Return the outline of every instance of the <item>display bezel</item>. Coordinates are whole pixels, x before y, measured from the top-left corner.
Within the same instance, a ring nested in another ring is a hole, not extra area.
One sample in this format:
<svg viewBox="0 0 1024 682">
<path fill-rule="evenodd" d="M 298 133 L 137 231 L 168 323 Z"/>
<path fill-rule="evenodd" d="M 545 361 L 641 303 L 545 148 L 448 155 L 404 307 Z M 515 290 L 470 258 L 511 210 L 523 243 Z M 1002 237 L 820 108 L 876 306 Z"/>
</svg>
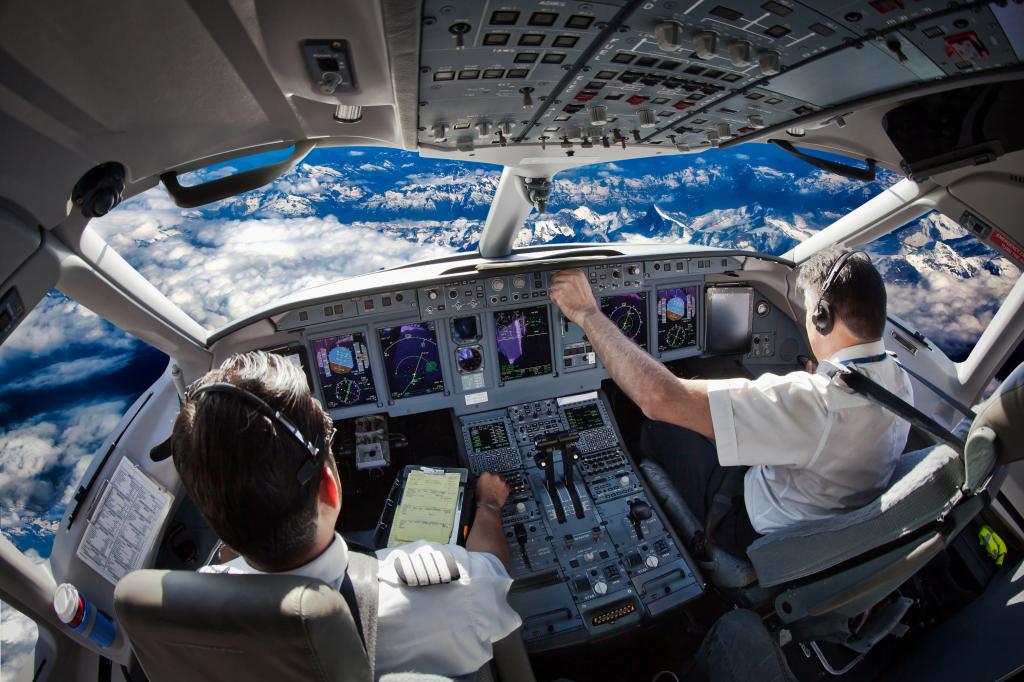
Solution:
<svg viewBox="0 0 1024 682">
<path fill-rule="evenodd" d="M 638 343 L 637 345 L 645 351 L 649 351 L 651 338 L 651 291 L 648 287 L 639 289 L 629 290 L 601 294 L 598 298 L 598 304 L 601 311 L 608 319 L 612 319 L 608 312 L 605 311 L 605 303 L 611 299 L 627 296 L 639 296 L 643 303 L 641 307 L 643 311 L 644 317 L 643 321 L 645 328 L 643 336 L 643 343 Z M 636 339 L 632 339 L 636 343 Z"/>
<path fill-rule="evenodd" d="M 496 359 L 496 369 L 498 380 L 498 385 L 502 386 L 509 382 L 536 379 L 544 377 L 557 376 L 554 362 L 555 356 L 554 347 L 555 335 L 551 317 L 551 306 L 546 303 L 539 303 L 532 305 L 520 305 L 491 311 L 490 320 L 492 344 Z M 535 308 L 542 308 L 547 327 L 547 371 L 537 373 L 526 376 L 506 377 L 503 370 L 502 353 L 498 344 L 498 328 L 497 315 L 527 310 Z"/>
<path fill-rule="evenodd" d="M 718 355 L 744 355 L 750 352 L 750 340 L 753 335 L 753 311 L 754 301 L 756 297 L 754 288 L 749 286 L 708 286 L 705 291 L 705 312 L 704 346 L 709 352 Z M 710 350 L 710 345 L 707 336 L 711 333 L 712 323 L 711 315 L 713 307 L 710 302 L 711 298 L 721 295 L 729 295 L 745 294 L 748 298 L 747 315 L 748 324 L 747 331 L 747 343 L 745 349 L 737 348 L 733 350 L 723 349 Z"/>
<path fill-rule="evenodd" d="M 654 320 L 652 332 L 653 338 L 652 355 L 663 360 L 672 360 L 699 355 L 703 352 L 704 347 L 705 313 L 705 303 L 704 299 L 706 288 L 703 279 L 687 279 L 662 282 L 658 282 L 654 289 L 654 294 L 651 299 L 652 310 L 651 314 Z M 696 320 L 697 324 L 696 345 L 687 347 L 662 351 L 658 351 L 658 313 L 657 309 L 658 293 L 670 289 L 690 288 L 695 286 L 697 290 L 696 301 Z"/>
<path fill-rule="evenodd" d="M 655 321 L 653 333 L 654 339 L 654 346 L 660 355 L 670 354 L 682 351 L 690 351 L 701 346 L 701 314 L 702 310 L 701 301 L 701 287 L 695 281 L 670 285 L 659 285 L 654 289 L 653 303 L 654 317 Z M 658 308 L 662 293 L 674 290 L 684 290 L 687 289 L 694 289 L 694 344 L 673 348 L 661 349 L 661 320 Z"/>
<path fill-rule="evenodd" d="M 434 320 L 419 320 L 411 321 L 407 319 L 374 327 L 381 358 L 381 367 L 388 390 L 389 402 L 404 400 L 439 394 L 448 394 L 448 385 L 443 366 L 441 343 L 437 333 L 438 323 Z M 382 335 L 386 329 L 399 328 L 411 325 L 419 325 L 430 329 L 436 351 L 436 360 L 441 379 L 440 389 L 433 385 L 428 389 L 407 395 L 403 395 L 392 386 L 392 373 L 389 369 L 388 365 L 385 341 Z"/>
<path fill-rule="evenodd" d="M 314 362 L 317 356 L 313 345 L 324 340 L 347 336 L 362 335 L 364 348 L 366 348 L 368 365 L 366 373 L 373 390 L 373 400 L 367 400 L 352 404 L 332 405 L 323 383 L 323 379 L 318 364 L 316 372 L 316 384 L 325 408 L 330 411 L 357 410 L 381 406 L 381 393 L 378 387 L 377 378 L 374 374 L 378 359 L 374 357 L 373 350 L 369 341 L 370 333 L 366 327 L 346 327 L 328 331 L 307 338 L 308 351 Z M 309 368 L 312 372 L 312 363 Z"/>
</svg>

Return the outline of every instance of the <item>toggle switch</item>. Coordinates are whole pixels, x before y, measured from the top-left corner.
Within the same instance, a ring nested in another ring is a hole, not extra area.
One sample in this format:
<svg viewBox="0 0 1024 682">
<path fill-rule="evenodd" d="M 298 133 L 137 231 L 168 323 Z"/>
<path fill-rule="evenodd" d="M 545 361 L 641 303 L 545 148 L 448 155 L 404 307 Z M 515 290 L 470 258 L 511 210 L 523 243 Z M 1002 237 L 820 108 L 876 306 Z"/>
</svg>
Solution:
<svg viewBox="0 0 1024 682">
<path fill-rule="evenodd" d="M 717 51 L 718 34 L 712 31 L 699 31 L 694 37 L 696 55 L 701 59 L 708 59 L 716 55 Z"/>
<path fill-rule="evenodd" d="M 654 34 L 659 47 L 662 51 L 673 52 L 677 51 L 681 47 L 682 39 L 682 25 L 678 22 L 670 20 L 665 20 L 656 23 Z"/>
<path fill-rule="evenodd" d="M 735 66 L 741 68 L 750 65 L 752 60 L 752 46 L 750 42 L 744 41 L 737 41 L 729 44 L 729 54 L 731 63 Z"/>
</svg>

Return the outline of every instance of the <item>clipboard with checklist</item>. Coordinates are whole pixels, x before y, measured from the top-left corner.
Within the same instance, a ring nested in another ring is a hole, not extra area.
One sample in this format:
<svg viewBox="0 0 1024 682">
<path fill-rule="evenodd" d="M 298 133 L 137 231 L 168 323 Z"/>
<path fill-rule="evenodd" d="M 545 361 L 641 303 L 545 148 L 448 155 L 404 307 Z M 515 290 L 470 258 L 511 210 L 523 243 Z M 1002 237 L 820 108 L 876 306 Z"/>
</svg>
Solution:
<svg viewBox="0 0 1024 682">
<path fill-rule="evenodd" d="M 411 465 L 406 467 L 399 475 L 396 485 L 398 492 L 394 501 L 394 511 L 387 543 L 387 547 L 423 540 L 445 544 L 457 543 L 469 470 L 460 468 L 437 468 Z"/>
</svg>

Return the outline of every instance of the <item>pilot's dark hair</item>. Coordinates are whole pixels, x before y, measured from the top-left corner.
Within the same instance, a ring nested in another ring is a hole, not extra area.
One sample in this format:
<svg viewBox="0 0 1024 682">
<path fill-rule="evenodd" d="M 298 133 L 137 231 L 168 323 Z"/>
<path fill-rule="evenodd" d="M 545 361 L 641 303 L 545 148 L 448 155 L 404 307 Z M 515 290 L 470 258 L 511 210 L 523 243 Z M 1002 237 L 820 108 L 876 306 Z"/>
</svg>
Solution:
<svg viewBox="0 0 1024 682">
<path fill-rule="evenodd" d="M 856 254 L 847 260 L 823 298 L 830 306 L 834 316 L 842 321 L 856 337 L 865 341 L 877 340 L 882 337 L 886 320 L 887 299 L 885 285 L 879 272 L 864 254 Z M 822 286 L 831 269 L 847 251 L 836 247 L 832 247 L 818 253 L 801 265 L 797 281 L 798 288 L 803 294 L 810 315 L 821 291 Z"/>
<path fill-rule="evenodd" d="M 233 394 L 218 392 L 206 392 L 187 399 L 174 424 L 171 443 L 173 460 L 189 494 L 213 530 L 227 545 L 261 568 L 271 570 L 287 568 L 312 548 L 315 539 L 318 491 L 324 469 L 318 467 L 311 480 L 301 485 L 296 473 L 310 455 L 295 439 Z M 194 383 L 188 393 L 213 382 L 228 382 L 251 392 L 282 413 L 311 441 L 322 433 L 325 443 L 332 427 L 331 420 L 311 394 L 304 372 L 286 359 L 263 351 L 235 355 Z M 324 458 L 334 466 L 332 456 Z"/>
</svg>

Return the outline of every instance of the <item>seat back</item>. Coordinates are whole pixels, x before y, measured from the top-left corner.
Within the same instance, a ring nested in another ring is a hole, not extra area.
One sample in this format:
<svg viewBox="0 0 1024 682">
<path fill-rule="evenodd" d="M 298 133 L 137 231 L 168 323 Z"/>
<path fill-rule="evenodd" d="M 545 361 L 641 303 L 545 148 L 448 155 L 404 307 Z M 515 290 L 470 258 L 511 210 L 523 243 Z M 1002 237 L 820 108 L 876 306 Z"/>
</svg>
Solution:
<svg viewBox="0 0 1024 682">
<path fill-rule="evenodd" d="M 759 539 L 747 550 L 761 586 L 780 585 L 813 575 L 876 549 L 902 540 L 949 515 L 956 506 L 985 488 L 996 468 L 1024 457 L 1024 384 L 1024 367 L 1024 363 L 1015 369 L 992 395 L 979 408 L 973 422 L 963 422 L 956 431 L 967 433 L 963 456 L 943 445 L 903 455 L 888 489 L 877 499 L 864 507 L 825 520 L 802 523 Z M 923 534 L 919 543 L 908 543 L 911 552 L 927 540 Z"/>
<path fill-rule="evenodd" d="M 126 575 L 115 588 L 114 610 L 150 682 L 202 680 L 210 682 L 277 682 L 289 680 L 319 680 L 335 682 L 371 682 L 372 676 L 363 645 L 344 597 L 319 580 L 294 576 L 205 574 L 181 571 L 141 570 Z"/>
</svg>

